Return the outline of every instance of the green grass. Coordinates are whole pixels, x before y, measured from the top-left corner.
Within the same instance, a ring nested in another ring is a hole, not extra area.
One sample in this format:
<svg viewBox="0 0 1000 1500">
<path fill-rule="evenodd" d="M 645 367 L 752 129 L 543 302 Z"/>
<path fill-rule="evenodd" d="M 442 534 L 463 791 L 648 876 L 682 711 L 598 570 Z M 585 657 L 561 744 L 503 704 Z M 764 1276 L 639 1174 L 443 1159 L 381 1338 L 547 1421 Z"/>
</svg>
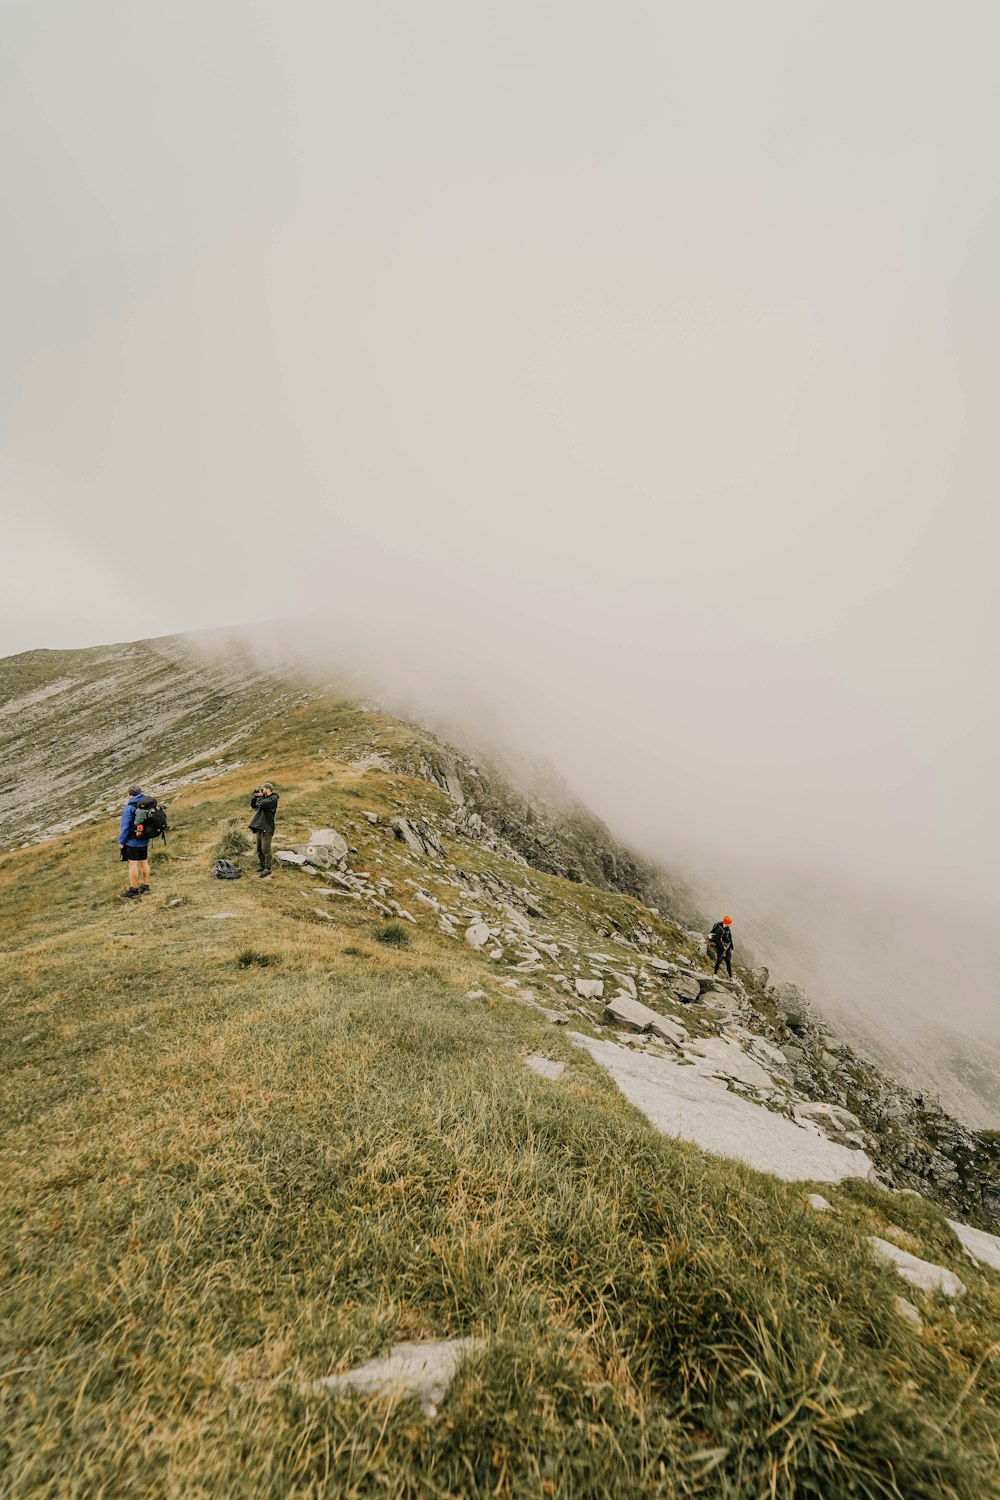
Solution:
<svg viewBox="0 0 1000 1500">
<path fill-rule="evenodd" d="M 411 946 L 411 937 L 403 923 L 396 921 L 390 921 L 373 928 L 373 936 L 376 941 L 386 946 L 397 948 L 407 948 Z"/>
<path fill-rule="evenodd" d="M 242 968 L 250 968 L 255 967 L 264 968 L 273 966 L 281 962 L 280 954 L 266 952 L 250 947 L 245 947 L 236 954 L 236 964 Z"/>
<path fill-rule="evenodd" d="M 371 914 L 358 902 L 331 904 L 331 921 L 316 918 L 309 877 L 282 869 L 270 883 L 212 882 L 209 852 L 261 768 L 178 797 L 169 860 L 153 852 L 154 901 L 115 906 L 114 829 L 92 828 L 6 858 L 0 867 L 0 1033 L 4 1104 L 0 1159 L 0 1495 L 7 1497 L 428 1497 L 776 1497 L 982 1500 L 1000 1493 L 1000 1290 L 968 1265 L 937 1208 L 858 1183 L 823 1189 L 837 1212 L 808 1211 L 803 1186 L 783 1184 L 656 1133 L 566 1036 L 506 998 L 470 999 L 465 991 L 491 978 L 488 960 L 439 934 L 429 913 L 407 930 L 408 951 L 372 942 Z M 374 1356 L 396 1340 L 453 1335 L 480 1337 L 435 1421 L 410 1402 L 317 1394 L 312 1382 Z M 864 1238 L 892 1224 L 960 1274 L 970 1290 L 955 1304 L 923 1298 L 924 1334 L 917 1334 L 892 1307 L 905 1284 L 869 1257 Z M 397 794 L 378 773 L 316 771 L 280 755 L 271 735 L 266 766 L 290 788 L 280 806 L 287 828 L 321 815 L 337 827 L 352 789 L 380 813 Z M 549 912 L 575 909 L 581 927 L 635 920 L 628 900 L 523 871 Z M 403 887 L 405 851 L 364 827 L 352 838 Z M 521 1060 L 533 1048 L 568 1062 L 560 1083 L 538 1078 Z"/>
<path fill-rule="evenodd" d="M 226 823 L 216 843 L 212 856 L 213 860 L 225 859 L 238 864 L 250 853 L 252 847 L 244 825 L 235 818 Z"/>
</svg>

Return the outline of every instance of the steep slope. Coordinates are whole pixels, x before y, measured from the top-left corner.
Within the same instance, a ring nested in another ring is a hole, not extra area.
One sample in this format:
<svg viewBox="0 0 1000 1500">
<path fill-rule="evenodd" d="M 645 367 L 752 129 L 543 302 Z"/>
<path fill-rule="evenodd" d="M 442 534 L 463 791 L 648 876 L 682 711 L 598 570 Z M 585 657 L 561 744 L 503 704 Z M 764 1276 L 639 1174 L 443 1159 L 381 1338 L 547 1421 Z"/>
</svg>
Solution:
<svg viewBox="0 0 1000 1500">
<path fill-rule="evenodd" d="M 172 838 L 154 854 L 153 896 L 119 906 L 112 816 L 3 857 L 0 884 L 6 1120 L 3 1142 L 3 1273 L 11 1314 L 4 1324 L 0 1494 L 107 1494 L 706 1496 L 831 1494 L 980 1497 L 995 1494 L 1000 1421 L 1000 1279 L 973 1261 L 937 1206 L 844 1174 L 855 1160 L 863 1178 L 879 1140 L 849 1121 L 811 1116 L 786 1049 L 819 1030 L 795 1011 L 795 997 L 746 974 L 741 988 L 716 987 L 687 929 L 630 894 L 537 868 L 472 806 L 473 767 L 422 730 L 342 700 L 312 698 L 246 731 L 235 768 L 205 754 L 171 798 Z M 399 1342 L 453 1335 L 475 1340 L 436 1419 L 400 1398 L 329 1396 L 314 1384 Z M 248 790 L 267 774 L 279 784 L 282 860 L 272 881 L 212 882 L 213 851 L 246 822 Z M 697 1096 L 745 1133 L 721 1157 L 655 1130 L 611 1081 L 637 1075 L 661 1103 Z M 966 1290 L 955 1299 L 918 1292 L 872 1255 L 869 1235 L 958 1275 Z M 802 1162 L 760 1173 L 738 1159 L 779 1136 L 799 1143 Z M 342 833 L 348 852 L 325 855 L 310 833 L 325 827 Z M 832 1210 L 814 1212 L 798 1172 L 819 1178 Z M 921 1322 L 919 1332 L 896 1309 L 901 1291 Z M 952 1207 L 954 1184 L 924 1184 Z"/>
<path fill-rule="evenodd" d="M 13 773 L 0 790 L 0 839 L 5 846 L 76 824 L 93 816 L 135 776 L 154 774 L 160 786 L 172 786 L 197 761 L 230 755 L 259 720 L 302 695 L 306 685 L 285 667 L 279 675 L 262 667 L 249 646 L 217 636 L 211 640 L 177 636 L 76 651 L 35 651 L 0 660 L 0 756 Z"/>
</svg>

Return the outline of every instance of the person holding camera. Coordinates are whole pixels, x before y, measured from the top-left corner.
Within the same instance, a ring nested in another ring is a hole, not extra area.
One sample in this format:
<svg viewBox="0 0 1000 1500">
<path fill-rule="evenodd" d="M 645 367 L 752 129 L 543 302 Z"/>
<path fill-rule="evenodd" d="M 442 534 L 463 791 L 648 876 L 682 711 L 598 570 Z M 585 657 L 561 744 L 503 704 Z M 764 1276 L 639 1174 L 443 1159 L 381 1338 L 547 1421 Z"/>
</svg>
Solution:
<svg viewBox="0 0 1000 1500">
<path fill-rule="evenodd" d="M 259 866 L 259 878 L 268 878 L 272 875 L 271 862 L 272 841 L 275 829 L 275 816 L 278 800 L 278 796 L 270 782 L 265 781 L 252 794 L 251 805 L 254 810 L 254 816 L 249 825 L 250 830 L 256 834 L 256 848 Z"/>
</svg>

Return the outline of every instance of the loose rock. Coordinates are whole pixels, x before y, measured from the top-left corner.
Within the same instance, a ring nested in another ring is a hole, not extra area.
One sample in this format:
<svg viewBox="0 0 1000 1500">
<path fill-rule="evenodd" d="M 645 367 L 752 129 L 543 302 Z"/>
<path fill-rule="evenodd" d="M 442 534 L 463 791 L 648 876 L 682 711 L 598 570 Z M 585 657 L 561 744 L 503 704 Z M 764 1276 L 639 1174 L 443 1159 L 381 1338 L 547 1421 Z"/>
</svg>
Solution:
<svg viewBox="0 0 1000 1500">
<path fill-rule="evenodd" d="M 610 1021 L 640 1032 L 652 1032 L 678 1045 L 687 1039 L 687 1031 L 680 1023 L 662 1015 L 627 995 L 623 994 L 610 999 L 606 1006 L 605 1015 Z"/>
<path fill-rule="evenodd" d="M 354 1370 L 316 1382 L 316 1390 L 335 1392 L 350 1390 L 363 1394 L 415 1396 L 428 1417 L 434 1416 L 452 1381 L 462 1358 L 477 1345 L 472 1337 L 419 1343 L 401 1343 L 392 1347 L 384 1358 L 372 1360 Z"/>
<path fill-rule="evenodd" d="M 870 1236 L 869 1242 L 878 1257 L 894 1266 L 898 1273 L 912 1284 L 925 1292 L 940 1291 L 951 1299 L 963 1294 L 967 1288 L 956 1275 L 946 1268 L 926 1261 L 877 1236 Z"/>
<path fill-rule="evenodd" d="M 559 1081 L 565 1069 L 565 1062 L 551 1059 L 542 1054 L 534 1053 L 526 1055 L 523 1061 L 537 1074 L 552 1081 Z"/>
<path fill-rule="evenodd" d="M 919 1331 L 923 1330 L 923 1320 L 917 1308 L 909 1301 L 898 1294 L 894 1299 L 894 1305 L 898 1314 L 913 1325 Z"/>
</svg>

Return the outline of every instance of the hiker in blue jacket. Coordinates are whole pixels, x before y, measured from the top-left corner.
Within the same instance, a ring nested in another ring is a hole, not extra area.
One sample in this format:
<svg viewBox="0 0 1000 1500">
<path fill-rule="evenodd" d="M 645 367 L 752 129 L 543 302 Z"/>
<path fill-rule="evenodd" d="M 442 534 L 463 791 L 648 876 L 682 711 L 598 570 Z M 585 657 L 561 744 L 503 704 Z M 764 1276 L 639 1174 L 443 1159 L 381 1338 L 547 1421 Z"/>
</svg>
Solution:
<svg viewBox="0 0 1000 1500">
<path fill-rule="evenodd" d="M 122 899 L 135 899 L 150 891 L 150 867 L 148 857 L 148 841 L 141 841 L 135 834 L 136 810 L 143 795 L 141 786 L 133 785 L 128 788 L 128 798 L 121 816 L 119 841 L 121 862 L 128 864 L 129 886 L 122 894 Z"/>
</svg>

